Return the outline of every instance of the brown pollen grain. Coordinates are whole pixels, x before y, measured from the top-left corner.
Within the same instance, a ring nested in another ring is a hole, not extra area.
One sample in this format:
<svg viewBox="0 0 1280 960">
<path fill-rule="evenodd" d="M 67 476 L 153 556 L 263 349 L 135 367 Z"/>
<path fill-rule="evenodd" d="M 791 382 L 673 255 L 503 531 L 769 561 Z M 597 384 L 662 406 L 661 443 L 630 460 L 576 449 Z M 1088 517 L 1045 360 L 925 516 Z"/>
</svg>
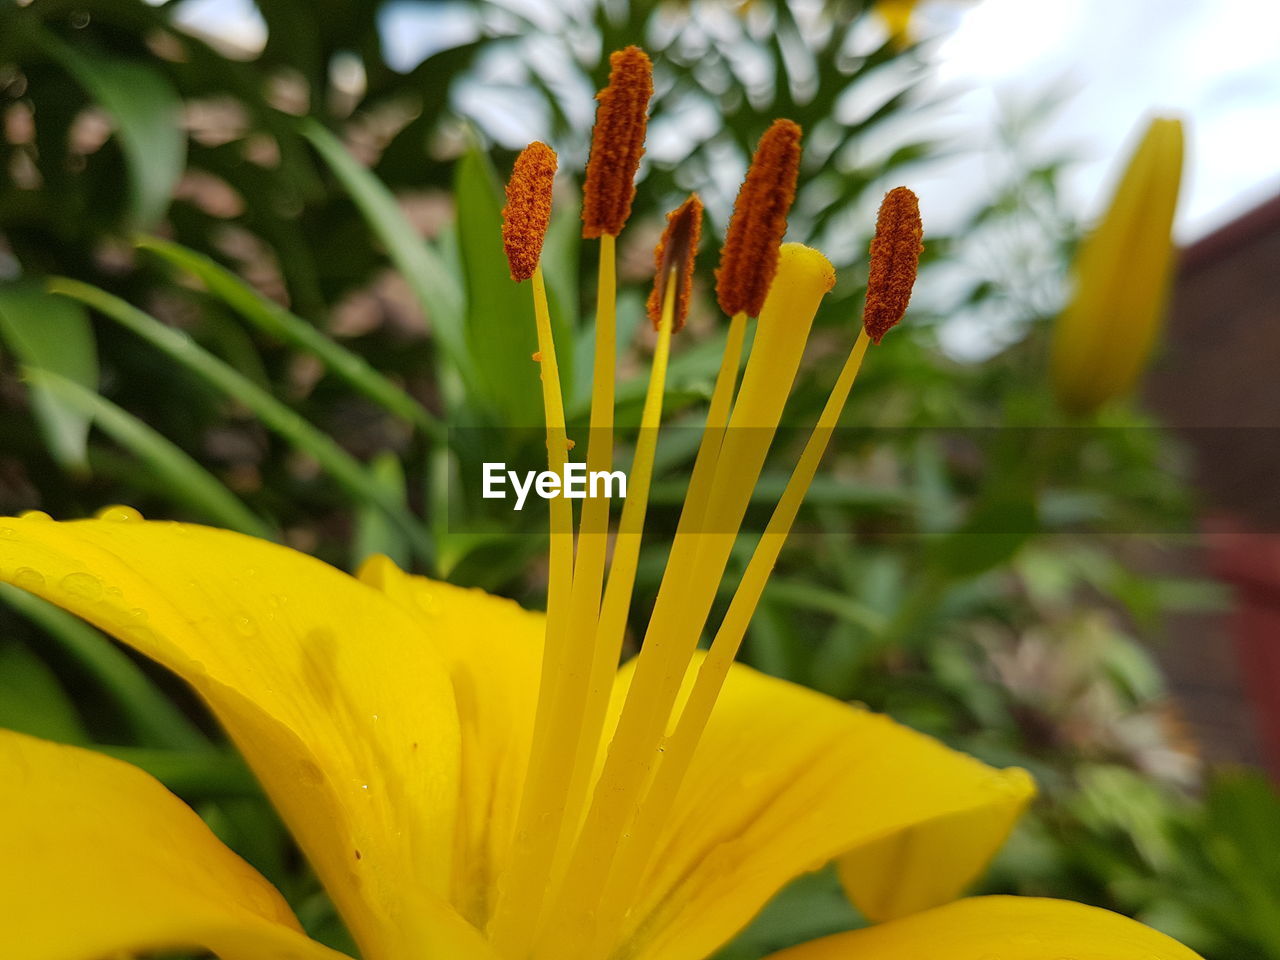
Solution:
<svg viewBox="0 0 1280 960">
<path fill-rule="evenodd" d="M 659 242 L 655 248 L 655 281 L 647 303 L 648 315 L 655 329 L 659 329 L 669 277 L 675 272 L 677 285 L 675 297 L 672 332 L 678 332 L 685 324 L 688 314 L 695 260 L 699 244 L 703 214 L 703 205 L 695 192 L 681 206 L 667 215 L 668 223 Z"/>
<path fill-rule="evenodd" d="M 794 200 L 801 154 L 801 128 L 791 120 L 777 119 L 761 138 L 737 197 L 716 273 L 718 302 L 725 313 L 731 316 L 741 312 L 751 316 L 759 314 L 777 269 L 779 247 L 786 232 L 787 215 Z"/>
<path fill-rule="evenodd" d="M 886 332 L 901 320 L 908 307 L 918 269 L 919 257 L 924 248 L 922 242 L 923 231 L 917 196 L 907 187 L 897 187 L 886 194 L 879 211 L 875 234 L 870 247 L 870 268 L 863 318 L 864 328 L 874 343 L 879 343 Z"/>
<path fill-rule="evenodd" d="M 629 217 L 635 193 L 635 178 L 644 149 L 649 101 L 653 95 L 652 66 L 649 57 L 637 46 L 629 46 L 611 54 L 609 84 L 596 95 L 599 102 L 584 183 L 582 215 L 584 237 L 592 238 L 607 234 L 617 237 Z"/>
<path fill-rule="evenodd" d="M 553 181 L 557 167 L 557 154 L 544 143 L 535 141 L 525 148 L 516 159 L 511 176 L 506 186 L 507 203 L 503 210 L 502 236 L 512 278 L 518 282 L 531 278 L 537 268 L 551 213 Z"/>
</svg>

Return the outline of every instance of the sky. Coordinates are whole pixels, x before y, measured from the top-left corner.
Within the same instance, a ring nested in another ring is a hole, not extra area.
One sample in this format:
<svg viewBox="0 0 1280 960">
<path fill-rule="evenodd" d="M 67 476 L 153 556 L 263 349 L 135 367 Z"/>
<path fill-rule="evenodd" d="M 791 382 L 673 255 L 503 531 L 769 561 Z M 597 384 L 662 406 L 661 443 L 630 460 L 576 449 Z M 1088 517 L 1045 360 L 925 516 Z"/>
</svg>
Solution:
<svg viewBox="0 0 1280 960">
<path fill-rule="evenodd" d="M 1187 173 L 1177 229 L 1180 241 L 1192 241 L 1280 191 L 1280 0 L 921 0 L 915 25 L 937 67 L 936 84 L 959 95 L 948 120 L 973 143 L 989 139 L 1007 104 L 1028 101 L 1052 89 L 1066 96 L 1033 149 L 1050 156 L 1065 150 L 1078 157 L 1066 184 L 1068 202 L 1088 215 L 1099 210 L 1140 122 L 1154 113 L 1182 116 L 1188 127 Z M 449 13 L 449 4 L 415 5 L 405 3 L 387 30 L 388 54 L 405 69 L 443 43 L 466 40 L 466 23 Z M 188 0 L 178 9 L 181 20 L 200 31 L 223 35 L 251 49 L 264 42 L 264 29 L 251 0 Z M 918 185 L 924 202 L 941 221 L 958 217 L 989 185 L 981 159 L 972 157 Z"/>
<path fill-rule="evenodd" d="M 975 124 L 990 122 L 1000 100 L 1056 86 L 1070 93 L 1046 135 L 1046 148 L 1058 145 L 1073 149 L 1082 157 L 1069 185 L 1084 209 L 1097 210 L 1115 173 L 1118 158 L 1132 143 L 1137 123 L 1154 112 L 1183 117 L 1187 126 L 1188 156 L 1178 231 L 1181 240 L 1193 240 L 1280 191 L 1280 1 L 1267 0 L 987 0 L 960 8 L 943 0 L 921 4 L 920 30 L 941 37 L 937 57 L 941 82 L 972 90 L 964 99 Z"/>
</svg>

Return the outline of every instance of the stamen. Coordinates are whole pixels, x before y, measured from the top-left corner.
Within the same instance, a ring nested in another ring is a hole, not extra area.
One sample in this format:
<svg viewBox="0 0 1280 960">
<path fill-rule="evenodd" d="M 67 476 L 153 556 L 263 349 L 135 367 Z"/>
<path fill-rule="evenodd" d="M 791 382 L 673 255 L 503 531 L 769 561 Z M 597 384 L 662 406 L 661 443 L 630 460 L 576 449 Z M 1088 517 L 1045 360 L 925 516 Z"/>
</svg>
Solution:
<svg viewBox="0 0 1280 960">
<path fill-rule="evenodd" d="M 779 276 L 764 308 L 742 386 L 722 442 L 704 522 L 678 532 L 621 715 L 548 928 L 554 939 L 537 956 L 562 960 L 579 955 L 564 940 L 568 931 L 590 935 L 616 920 L 599 898 L 621 840 L 632 821 L 658 755 L 657 748 L 711 605 L 796 373 L 817 306 L 835 278 L 829 263 L 816 251 L 789 243 L 780 257 Z"/>
<path fill-rule="evenodd" d="M 544 754 L 550 733 L 556 726 L 554 717 L 559 683 L 569 654 L 568 627 L 573 581 L 573 513 L 569 499 L 558 495 L 549 501 L 550 538 L 547 617 L 544 652 L 534 729 L 534 750 Z M 526 895 L 532 878 L 545 869 L 546 856 L 536 822 L 545 800 L 529 783 L 518 813 L 509 875 L 504 877 L 490 925 L 490 938 L 497 944 L 504 944 L 503 952 L 534 930 L 542 900 Z M 540 266 L 534 265 L 533 294 L 541 370 L 549 471 L 563 476 L 568 448 L 562 389 L 559 375 L 544 276 Z"/>
<path fill-rule="evenodd" d="M 718 303 L 728 316 L 743 312 L 751 316 L 758 316 L 777 270 L 778 250 L 786 231 L 786 217 L 794 200 L 801 153 L 801 128 L 791 120 L 779 119 L 774 122 L 761 138 L 737 198 L 716 273 Z"/>
<path fill-rule="evenodd" d="M 655 249 L 656 272 L 654 285 L 647 303 L 648 314 L 655 330 L 660 328 L 668 283 L 674 278 L 676 286 L 674 303 L 673 332 L 679 332 L 685 324 L 688 312 L 696 254 L 699 245 L 704 206 L 695 192 L 682 205 L 667 215 L 667 226 Z"/>
<path fill-rule="evenodd" d="M 545 144 L 535 141 L 523 150 L 516 160 L 506 188 L 507 203 L 503 210 L 503 240 L 512 278 L 518 282 L 531 278 L 537 267 L 550 219 L 553 181 L 557 166 L 557 154 Z"/>
<path fill-rule="evenodd" d="M 585 179 L 582 214 L 584 237 L 618 236 L 629 216 L 635 192 L 634 181 L 644 149 L 648 104 L 653 93 L 652 66 L 649 58 L 639 47 L 629 46 L 610 56 L 611 71 L 608 85 L 596 95 L 599 102 Z"/>
<path fill-rule="evenodd" d="M 719 695 L 772 572 L 823 457 L 863 361 L 870 339 L 864 329 L 857 339 L 770 520 L 753 553 L 724 618 L 701 665 L 689 697 L 659 759 L 658 768 L 641 805 L 636 823 L 620 845 L 612 877 L 601 898 L 603 903 L 633 903 L 657 847 L 657 842 Z"/>
<path fill-rule="evenodd" d="M 870 269 L 863 318 L 864 329 L 877 345 L 886 332 L 899 322 L 907 310 L 918 268 L 919 257 L 924 248 L 922 242 L 923 232 L 918 197 L 907 187 L 897 187 L 886 194 L 879 211 L 875 234 L 870 247 Z"/>
<path fill-rule="evenodd" d="M 674 289 L 669 287 L 659 328 L 629 480 L 629 489 L 620 520 L 614 551 L 591 654 L 589 680 L 583 699 L 578 754 L 569 788 L 565 824 L 577 829 L 589 795 L 590 776 L 594 773 L 605 716 L 619 662 L 635 580 L 662 413 L 675 306 Z M 553 864 L 551 889 L 559 889 L 576 834 L 568 833 Z"/>
</svg>

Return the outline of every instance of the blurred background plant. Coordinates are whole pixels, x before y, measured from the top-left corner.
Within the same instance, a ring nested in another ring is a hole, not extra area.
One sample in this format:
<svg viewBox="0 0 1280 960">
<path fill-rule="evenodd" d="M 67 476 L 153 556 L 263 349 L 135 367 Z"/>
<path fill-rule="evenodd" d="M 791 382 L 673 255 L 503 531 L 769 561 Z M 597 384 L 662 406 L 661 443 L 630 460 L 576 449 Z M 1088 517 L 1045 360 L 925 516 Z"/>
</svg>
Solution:
<svg viewBox="0 0 1280 960">
<path fill-rule="evenodd" d="M 500 172 L 525 140 L 547 138 L 562 155 L 562 202 L 544 255 L 571 415 L 581 424 L 589 386 L 591 264 L 581 257 L 572 177 L 585 163 L 593 91 L 603 85 L 609 49 L 640 41 L 654 57 L 657 95 L 632 227 L 622 239 L 621 415 L 634 414 L 643 385 L 626 374 L 649 345 L 638 321 L 662 212 L 696 187 L 719 234 L 756 138 L 776 115 L 806 128 L 805 170 L 789 236 L 822 247 L 840 269 L 787 417 L 811 423 L 846 345 L 865 280 L 863 259 L 879 194 L 961 146 L 918 134 L 947 102 L 930 80 L 930 52 L 903 32 L 908 3 L 877 11 L 865 0 L 522 5 L 464 0 L 448 4 L 257 1 L 267 40 L 259 51 L 181 27 L 182 2 L 33 0 L 0 8 L 0 343 L 0 514 L 36 509 L 67 519 L 126 502 L 149 516 L 212 523 L 280 540 L 350 569 L 376 551 L 417 569 L 540 604 L 542 539 L 534 516 L 523 529 L 459 514 L 458 482 L 481 461 L 528 456 L 536 373 L 526 292 L 509 283 L 500 246 Z M 1057 189 L 1068 158 L 1034 158 L 1024 146 L 1055 105 L 1043 100 L 1008 110 L 993 189 L 952 236 L 929 233 L 921 290 L 933 290 L 875 354 L 750 634 L 746 658 L 757 668 L 878 709 L 995 763 L 1027 765 L 1044 795 L 986 880 L 988 889 L 1086 900 L 1144 918 L 1213 958 L 1280 957 L 1276 867 L 1256 854 L 1280 843 L 1280 802 L 1259 776 L 1205 771 L 1149 650 L 1166 614 L 1224 603 L 1211 583 L 1149 576 L 1140 560 L 1189 527 L 1193 503 L 1181 452 L 1149 419 L 1121 400 L 1082 420 L 1060 413 L 1048 388 L 1046 350 L 1081 227 Z M 185 690 L 83 624 L 7 587 L 0 650 L 0 724 L 122 755 L 157 774 L 285 892 L 311 931 L 341 946 L 344 934 L 247 774 Z M 788 889 L 724 956 L 744 959 L 858 921 L 822 872 Z M 697 425 L 724 334 L 709 303 L 711 250 L 703 252 L 702 297 L 672 364 L 668 403 L 674 422 Z M 651 529 L 672 529 L 693 450 L 677 430 L 661 452 Z M 944 324 L 976 317 L 986 348 L 978 362 L 946 349 Z M 426 17 L 416 64 L 409 67 L 386 14 L 393 8 Z M 653 535 L 639 590 L 656 591 L 662 535 Z M 767 505 L 785 481 L 786 450 L 757 493 Z"/>
</svg>

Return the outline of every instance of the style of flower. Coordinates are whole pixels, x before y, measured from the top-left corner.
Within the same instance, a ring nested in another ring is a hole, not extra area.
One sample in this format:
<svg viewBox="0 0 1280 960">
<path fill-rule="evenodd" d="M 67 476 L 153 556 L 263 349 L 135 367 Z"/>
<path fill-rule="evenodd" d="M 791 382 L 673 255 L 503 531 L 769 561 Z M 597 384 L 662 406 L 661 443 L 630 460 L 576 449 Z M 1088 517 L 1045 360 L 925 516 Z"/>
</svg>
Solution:
<svg viewBox="0 0 1280 960">
<path fill-rule="evenodd" d="M 354 578 L 296 551 L 226 531 L 143 519 L 129 508 L 111 508 L 94 520 L 60 523 L 38 513 L 0 522 L 0 578 L 77 614 L 184 678 L 211 709 L 258 778 L 340 913 L 365 960 L 701 960 L 713 954 L 792 878 L 834 862 L 849 896 L 875 925 L 783 951 L 785 960 L 891 960 L 944 955 L 952 960 L 1195 960 L 1190 950 L 1126 918 L 1073 903 L 1008 897 L 957 898 L 982 869 L 1034 792 L 1023 770 L 995 770 L 886 718 L 735 664 L 735 654 L 870 345 L 902 316 L 921 247 L 919 211 L 909 190 L 889 193 L 873 245 L 867 320 L 706 652 L 697 648 L 833 268 L 818 251 L 781 242 L 799 164 L 799 129 L 783 120 L 765 135 L 737 206 L 718 276 L 718 299 L 733 316 L 687 498 L 639 656 L 617 669 L 630 609 L 672 333 L 683 323 L 702 217 L 695 197 L 673 212 L 657 254 L 658 276 L 650 306 L 658 337 L 628 494 L 607 564 L 608 502 L 585 500 L 576 534 L 568 500 L 551 500 L 548 612 L 529 612 L 506 600 L 406 573 L 376 556 Z M 322 960 L 340 955 L 306 937 L 278 892 L 217 840 L 195 813 L 142 771 L 91 751 L 0 733 L 1 955 L 12 960 L 93 960 L 160 950 L 205 949 L 227 960 Z M 601 241 L 598 328 L 588 464 L 613 462 L 615 239 L 628 215 L 650 92 L 648 59 L 634 47 L 615 55 L 588 170 L 584 233 Z M 550 465 L 563 464 L 568 446 L 539 251 L 549 209 L 555 154 L 538 144 L 522 155 L 508 190 L 506 243 L 514 277 L 533 281 Z M 757 317 L 753 345 L 738 383 L 748 317 Z"/>
</svg>

